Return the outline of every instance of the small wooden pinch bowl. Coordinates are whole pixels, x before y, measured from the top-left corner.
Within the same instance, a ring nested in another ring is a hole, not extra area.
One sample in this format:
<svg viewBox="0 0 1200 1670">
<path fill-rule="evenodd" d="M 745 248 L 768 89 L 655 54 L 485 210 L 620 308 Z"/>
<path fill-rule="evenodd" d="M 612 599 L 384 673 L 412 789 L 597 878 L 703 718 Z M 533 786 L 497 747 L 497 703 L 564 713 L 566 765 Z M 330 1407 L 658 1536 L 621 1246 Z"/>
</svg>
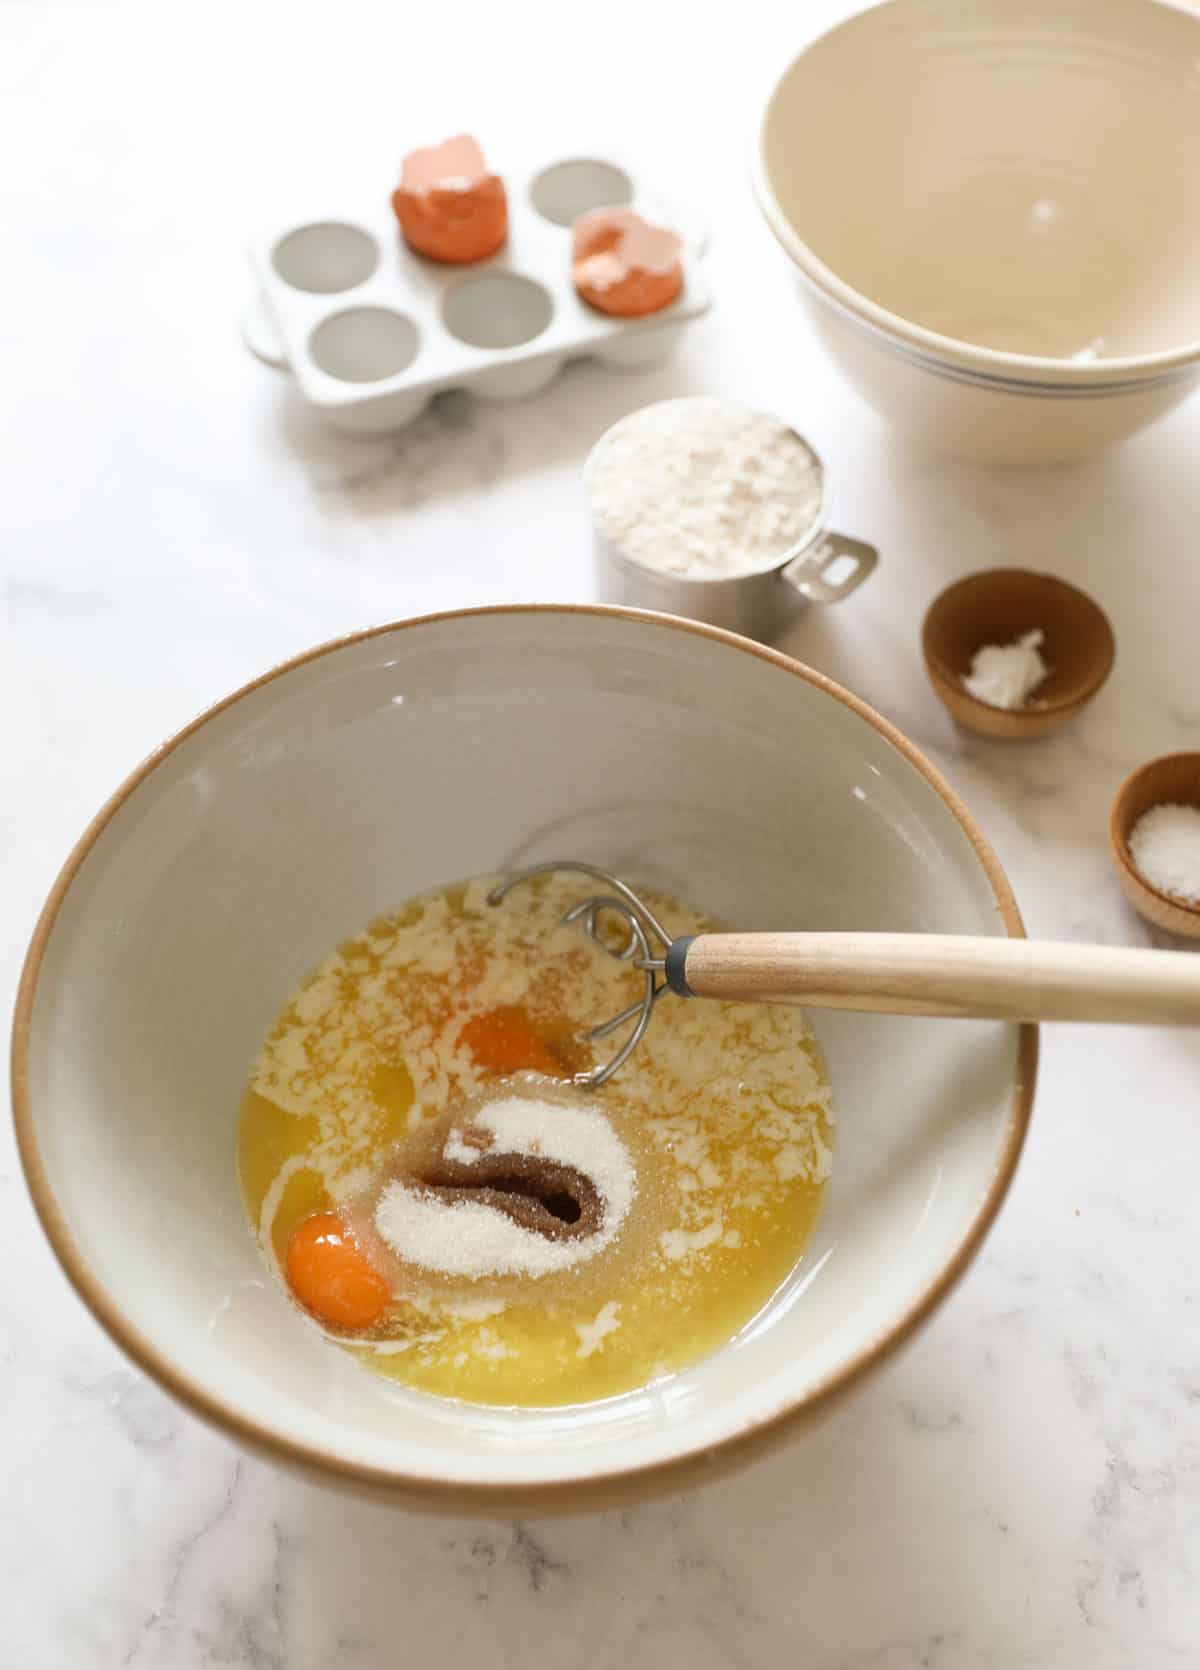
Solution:
<svg viewBox="0 0 1200 1670">
<path fill-rule="evenodd" d="M 1115 639 L 1109 619 L 1099 605 L 1082 590 L 1055 576 L 1019 568 L 995 568 L 967 576 L 942 591 L 927 611 L 921 632 L 926 668 L 935 691 L 956 722 L 978 734 L 1004 739 L 1030 739 L 1054 733 L 1081 712 L 1107 680 L 1115 660 Z M 1049 672 L 1021 709 L 1005 709 L 970 695 L 964 684 L 976 652 L 985 645 L 1007 645 L 1036 628 L 1044 633 L 1041 651 Z"/>
<path fill-rule="evenodd" d="M 1153 925 L 1180 936 L 1200 939 L 1200 905 L 1190 904 L 1151 885 L 1137 869 L 1129 847 L 1129 836 L 1141 817 L 1153 806 L 1164 804 L 1186 805 L 1200 809 L 1200 751 L 1159 756 L 1138 768 L 1125 779 L 1115 797 L 1110 814 L 1109 835 L 1114 865 L 1124 894 L 1134 909 Z"/>
</svg>

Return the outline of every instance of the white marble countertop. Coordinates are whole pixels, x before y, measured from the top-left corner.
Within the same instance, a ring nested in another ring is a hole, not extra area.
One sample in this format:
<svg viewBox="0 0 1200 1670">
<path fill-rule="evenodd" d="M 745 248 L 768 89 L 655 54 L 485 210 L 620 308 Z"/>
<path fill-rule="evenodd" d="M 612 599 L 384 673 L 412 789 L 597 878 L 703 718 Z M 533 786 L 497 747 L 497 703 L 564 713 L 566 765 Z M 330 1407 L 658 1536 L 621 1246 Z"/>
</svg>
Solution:
<svg viewBox="0 0 1200 1670">
<path fill-rule="evenodd" d="M 0 8 L 0 137 L 6 162 L 0 543 L 0 900 L 6 1001 L 41 897 L 86 819 L 129 767 L 195 711 L 279 658 L 349 629 L 437 607 L 591 595 L 578 468 L 591 441 L 619 414 L 670 392 L 725 391 L 792 417 L 827 458 L 838 525 L 880 545 L 882 568 L 856 600 L 803 620 L 786 646 L 873 701 L 929 752 L 974 809 L 1010 871 L 1032 932 L 1138 945 L 1149 933 L 1122 904 L 1106 856 L 1106 808 L 1124 771 L 1163 750 L 1200 746 L 1200 401 L 1096 463 L 1039 475 L 952 466 L 908 452 L 839 382 L 804 329 L 787 271 L 752 208 L 744 168 L 749 99 L 761 67 L 839 6 L 746 0 L 730 11 L 609 2 L 600 12 L 542 5 L 414 7 Z M 1200 1653 L 1200 1260 L 1196 1232 L 1200 1036 L 1062 1029 L 1047 1036 L 1033 1133 L 1008 1206 L 977 1267 L 918 1342 L 821 1428 L 769 1462 L 703 1492 L 617 1515 L 522 1524 L 423 1519 L 348 1502 L 241 1456 L 126 1365 L 66 1286 L 38 1232 L 8 1134 L 0 1135 L 0 1664 L 23 1670 L 378 1667 L 443 1660 L 475 1670 L 521 1663 L 691 1670 L 803 1665 L 806 1670 L 1144 1670 L 1195 1664 Z M 598 135 L 682 181 L 712 220 L 716 306 L 671 366 L 627 376 L 578 366 L 538 400 L 508 409 L 448 397 L 402 437 L 356 442 L 332 435 L 240 344 L 235 323 L 248 286 L 239 241 L 279 181 L 322 188 L 460 126 L 549 155 Z M 916 639 L 923 606 L 953 576 L 994 562 L 1040 565 L 1087 585 L 1114 618 L 1120 650 L 1113 680 L 1076 727 L 1043 745 L 989 745 L 956 735 L 925 682 Z"/>
</svg>

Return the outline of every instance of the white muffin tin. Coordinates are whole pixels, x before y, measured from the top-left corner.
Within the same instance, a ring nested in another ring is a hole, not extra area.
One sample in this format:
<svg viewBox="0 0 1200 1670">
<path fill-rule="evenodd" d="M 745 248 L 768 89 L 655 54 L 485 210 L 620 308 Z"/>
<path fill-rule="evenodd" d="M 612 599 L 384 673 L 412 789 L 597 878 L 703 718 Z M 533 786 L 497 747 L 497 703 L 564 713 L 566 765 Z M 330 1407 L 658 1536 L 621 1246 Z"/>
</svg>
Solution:
<svg viewBox="0 0 1200 1670">
<path fill-rule="evenodd" d="M 262 298 L 243 323 L 247 343 L 262 359 L 291 368 L 305 397 L 341 429 L 367 434 L 401 427 L 415 418 L 435 392 L 465 387 L 483 399 L 510 400 L 535 394 L 549 384 L 568 360 L 589 355 L 617 367 L 639 366 L 669 354 L 685 325 L 709 307 L 699 240 L 615 163 L 580 156 L 522 173 L 504 170 L 509 212 L 509 242 L 495 257 L 471 266 L 443 265 L 420 257 L 406 246 L 391 208 L 390 186 L 382 182 L 374 206 L 362 213 L 315 214 L 271 229 L 250 247 Z M 623 320 L 600 314 L 577 297 L 570 274 L 571 224 L 588 209 L 630 202 L 649 218 L 679 230 L 684 239 L 682 294 L 667 309 L 641 319 Z"/>
</svg>

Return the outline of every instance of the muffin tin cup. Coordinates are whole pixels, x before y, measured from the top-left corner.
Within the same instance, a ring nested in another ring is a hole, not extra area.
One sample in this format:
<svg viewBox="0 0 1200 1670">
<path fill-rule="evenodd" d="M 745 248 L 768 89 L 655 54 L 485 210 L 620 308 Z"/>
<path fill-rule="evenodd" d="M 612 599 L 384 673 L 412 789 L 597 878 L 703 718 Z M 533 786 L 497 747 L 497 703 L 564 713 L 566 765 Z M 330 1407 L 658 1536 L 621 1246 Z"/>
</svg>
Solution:
<svg viewBox="0 0 1200 1670">
<path fill-rule="evenodd" d="M 396 429 L 415 419 L 435 392 L 465 388 L 492 402 L 528 398 L 548 386 L 570 359 L 588 356 L 623 370 L 660 360 L 674 350 L 687 323 L 707 310 L 710 298 L 701 269 L 702 233 L 684 231 L 684 287 L 676 301 L 660 312 L 640 319 L 617 319 L 590 308 L 575 292 L 570 271 L 571 223 L 588 209 L 630 203 L 651 218 L 685 228 L 693 217 L 675 218 L 657 197 L 644 197 L 638 180 L 617 161 L 575 154 L 527 172 L 504 170 L 509 206 L 509 242 L 493 258 L 467 266 L 442 265 L 417 256 L 404 242 L 381 181 L 376 207 L 368 213 L 315 213 L 266 230 L 249 251 L 260 291 L 242 321 L 246 345 L 266 362 L 291 368 L 304 397 L 340 429 L 364 434 Z"/>
</svg>

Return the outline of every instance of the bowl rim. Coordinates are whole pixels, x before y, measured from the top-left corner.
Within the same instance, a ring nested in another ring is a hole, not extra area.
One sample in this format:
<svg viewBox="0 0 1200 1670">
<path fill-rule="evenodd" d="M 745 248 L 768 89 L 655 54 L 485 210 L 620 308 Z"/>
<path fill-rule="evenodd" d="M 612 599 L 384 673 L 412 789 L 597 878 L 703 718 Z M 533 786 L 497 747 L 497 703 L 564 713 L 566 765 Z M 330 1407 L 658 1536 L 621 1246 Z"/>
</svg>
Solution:
<svg viewBox="0 0 1200 1670">
<path fill-rule="evenodd" d="M 656 612 L 595 604 L 534 604 L 476 606 L 409 617 L 345 634 L 283 660 L 208 707 L 159 745 L 129 773 L 90 821 L 68 855 L 42 907 L 22 966 L 11 1034 L 12 1107 L 19 1156 L 35 1211 L 59 1265 L 85 1306 L 130 1360 L 188 1410 L 250 1450 L 285 1466 L 341 1484 L 448 1510 L 512 1511 L 517 1503 L 535 1510 L 566 1511 L 674 1488 L 715 1475 L 714 1461 L 731 1463 L 778 1439 L 865 1377 L 917 1331 L 962 1278 L 996 1218 L 1012 1181 L 1029 1127 L 1037 1075 L 1039 1032 L 1034 1024 L 1020 1024 L 1009 1114 L 986 1187 L 968 1224 L 938 1272 L 887 1327 L 805 1393 L 761 1418 L 728 1431 L 714 1444 L 634 1466 L 542 1481 L 454 1480 L 436 1474 L 420 1475 L 338 1457 L 232 1409 L 221 1397 L 202 1387 L 125 1317 L 119 1300 L 90 1270 L 55 1196 L 38 1142 L 29 1071 L 30 1036 L 44 956 L 64 900 L 101 834 L 130 797 L 177 748 L 242 699 L 303 666 L 376 638 L 449 622 L 508 616 L 570 617 L 580 615 L 639 623 L 659 630 L 688 633 L 755 657 L 841 702 L 893 746 L 943 801 L 968 839 L 993 891 L 996 912 L 1009 938 L 1026 937 L 1010 882 L 980 827 L 940 773 L 906 737 L 860 698 L 817 671 L 776 650 L 703 623 Z"/>
<path fill-rule="evenodd" d="M 767 131 L 783 85 L 794 69 L 828 39 L 856 26 L 872 15 L 907 5 L 922 5 L 925 0 L 874 0 L 808 40 L 766 84 L 751 156 L 751 178 L 756 199 L 769 227 L 811 288 L 858 327 L 917 365 L 944 375 L 957 373 L 966 379 L 1023 392 L 1093 395 L 1128 393 L 1194 370 L 1200 361 L 1200 336 L 1183 345 L 1142 354 L 1117 356 L 1082 363 L 1068 358 L 1011 353 L 933 331 L 878 303 L 842 278 L 818 256 L 782 209 L 773 185 L 767 159 Z M 1175 0 L 1127 0 L 1131 6 L 1155 8 L 1200 26 L 1200 16 Z"/>
<path fill-rule="evenodd" d="M 1200 920 L 1200 905 L 1163 891 L 1149 882 L 1134 862 L 1129 848 L 1124 809 L 1129 791 L 1145 777 L 1165 764 L 1185 759 L 1200 762 L 1200 750 L 1177 750 L 1170 753 L 1156 756 L 1142 763 L 1127 774 L 1115 792 L 1110 808 L 1108 830 L 1112 854 L 1125 876 L 1147 894 L 1166 905 Z"/>
<path fill-rule="evenodd" d="M 1016 565 L 1001 565 L 971 572 L 950 583 L 933 598 L 925 612 L 921 626 L 922 651 L 930 677 L 952 688 L 963 701 L 987 712 L 1034 720 L 1079 709 L 1093 699 L 1111 676 L 1116 660 L 1116 641 L 1111 622 L 1105 610 L 1087 591 L 1061 576 Z M 958 672 L 950 667 L 937 646 L 931 643 L 931 624 L 936 610 L 957 591 L 969 589 L 975 582 L 1015 574 L 1060 586 L 1082 599 L 1095 616 L 1106 645 L 1106 653 L 1097 673 L 1078 691 L 1051 701 L 1038 701 L 1035 694 L 1024 708 L 1010 709 L 986 701 L 967 690 Z"/>
</svg>

